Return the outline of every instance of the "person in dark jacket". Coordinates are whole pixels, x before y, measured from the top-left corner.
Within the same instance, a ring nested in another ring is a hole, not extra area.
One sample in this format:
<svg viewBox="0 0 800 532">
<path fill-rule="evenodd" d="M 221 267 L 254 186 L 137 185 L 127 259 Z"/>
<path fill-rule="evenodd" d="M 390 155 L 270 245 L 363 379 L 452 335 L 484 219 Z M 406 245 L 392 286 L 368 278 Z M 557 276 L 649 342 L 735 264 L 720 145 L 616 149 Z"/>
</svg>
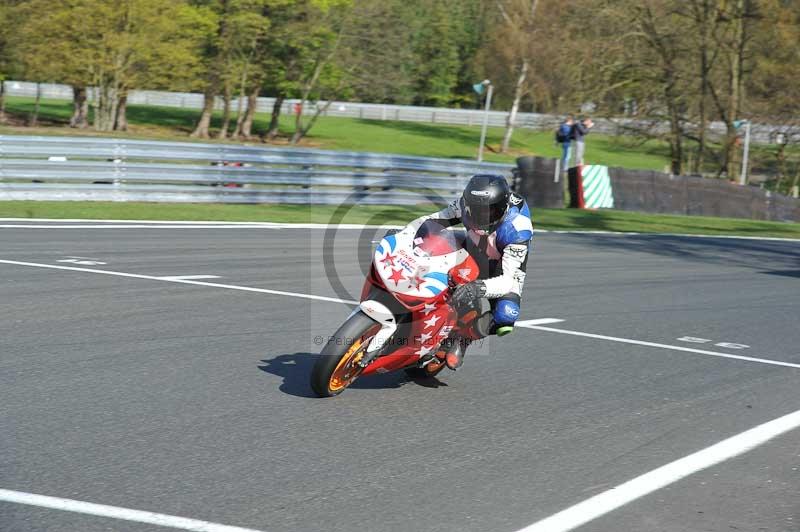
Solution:
<svg viewBox="0 0 800 532">
<path fill-rule="evenodd" d="M 560 145 L 562 150 L 561 163 L 561 171 L 566 173 L 569 165 L 572 147 L 572 129 L 575 123 L 574 119 L 572 115 L 568 115 L 564 121 L 560 125 L 557 131 L 556 138 L 556 142 Z"/>
<path fill-rule="evenodd" d="M 593 121 L 589 118 L 585 118 L 573 124 L 571 134 L 574 144 L 575 162 L 575 166 L 579 166 L 584 164 L 585 143 L 585 137 L 594 125 Z"/>
</svg>

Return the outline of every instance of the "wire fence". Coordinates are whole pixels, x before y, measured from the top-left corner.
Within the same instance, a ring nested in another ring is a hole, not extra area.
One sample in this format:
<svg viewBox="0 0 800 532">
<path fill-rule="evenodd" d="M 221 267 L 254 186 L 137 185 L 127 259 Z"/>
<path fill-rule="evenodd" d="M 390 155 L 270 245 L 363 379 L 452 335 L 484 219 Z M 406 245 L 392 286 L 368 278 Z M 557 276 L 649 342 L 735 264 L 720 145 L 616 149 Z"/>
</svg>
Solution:
<svg viewBox="0 0 800 532">
<path fill-rule="evenodd" d="M 324 111 L 323 116 L 355 118 L 367 120 L 388 120 L 451 125 L 478 126 L 483 123 L 484 111 L 475 109 L 459 109 L 334 101 Z M 134 105 L 148 105 L 201 110 L 205 97 L 200 93 L 191 93 L 139 90 L 133 90 L 128 94 L 128 103 Z M 626 135 L 638 130 L 646 129 L 652 133 L 662 134 L 668 132 L 669 124 L 656 120 L 651 121 L 629 118 L 599 118 L 594 120 L 596 132 L 614 135 Z M 71 100 L 73 96 L 71 85 L 38 83 L 19 81 L 5 81 L 6 94 L 13 96 L 35 97 L 38 89 L 44 99 Z M 764 144 L 775 143 L 777 133 L 783 133 L 789 140 L 796 139 L 800 142 L 800 127 L 782 127 L 765 124 L 753 124 L 751 142 Z M 518 113 L 515 123 L 516 127 L 538 130 L 554 130 L 564 117 L 559 115 L 531 113 Z M 506 127 L 508 112 L 490 111 L 487 124 L 492 127 Z M 257 99 L 257 111 L 268 113 L 272 111 L 275 102 L 275 98 L 261 97 Z M 283 101 L 281 113 L 294 114 L 300 101 L 295 99 L 288 99 Z M 723 136 L 726 130 L 724 122 L 713 122 L 708 126 L 712 135 Z M 307 103 L 301 112 L 312 115 L 316 110 L 316 105 L 325 106 L 328 102 Z M 237 97 L 232 103 L 233 112 L 238 112 L 239 105 L 246 105 Z M 224 102 L 219 96 L 215 101 L 215 109 L 222 109 Z M 93 98 L 91 89 L 88 97 Z"/>
</svg>

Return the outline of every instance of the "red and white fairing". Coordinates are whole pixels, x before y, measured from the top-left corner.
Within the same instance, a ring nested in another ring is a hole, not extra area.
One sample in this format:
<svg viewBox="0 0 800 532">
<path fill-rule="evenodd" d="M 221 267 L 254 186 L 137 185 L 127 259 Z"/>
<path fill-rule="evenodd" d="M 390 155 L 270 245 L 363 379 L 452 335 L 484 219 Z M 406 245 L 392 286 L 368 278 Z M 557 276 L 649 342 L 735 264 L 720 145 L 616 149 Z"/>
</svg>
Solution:
<svg viewBox="0 0 800 532">
<path fill-rule="evenodd" d="M 456 266 L 460 266 L 454 273 L 465 282 L 477 277 L 477 265 L 464 264 L 470 257 L 465 248 L 457 246 L 454 236 L 437 234 L 420 237 L 410 234 L 398 233 L 383 239 L 374 254 L 373 263 L 376 272 L 386 288 L 392 292 L 401 302 L 411 310 L 419 309 L 421 304 L 437 299 L 448 287 L 448 277 Z"/>
<path fill-rule="evenodd" d="M 378 358 L 367 367 L 363 374 L 392 371 L 418 363 L 420 358 L 434 353 L 441 342 L 448 337 L 457 325 L 457 314 L 448 302 L 450 283 L 463 284 L 477 279 L 479 271 L 476 263 L 465 249 L 459 245 L 453 233 L 443 228 L 422 236 L 407 231 L 385 237 L 376 248 L 373 259 L 372 270 L 362 293 L 361 310 L 381 324 L 381 330 L 375 335 L 367 349 L 368 353 L 382 348 L 397 330 L 397 319 L 384 304 L 367 298 L 371 286 L 377 286 L 387 291 L 412 313 L 411 330 L 405 344 Z"/>
</svg>

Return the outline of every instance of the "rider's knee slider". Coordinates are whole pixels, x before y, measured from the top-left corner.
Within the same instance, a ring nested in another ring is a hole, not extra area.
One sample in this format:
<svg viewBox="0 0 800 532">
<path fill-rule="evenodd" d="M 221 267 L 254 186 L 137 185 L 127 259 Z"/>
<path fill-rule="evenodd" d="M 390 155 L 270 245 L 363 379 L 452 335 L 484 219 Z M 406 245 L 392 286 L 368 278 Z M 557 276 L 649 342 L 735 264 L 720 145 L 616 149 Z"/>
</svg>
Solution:
<svg viewBox="0 0 800 532">
<path fill-rule="evenodd" d="M 500 300 L 497 304 L 493 312 L 494 322 L 498 328 L 513 327 L 519 315 L 520 309 L 519 304 L 513 301 L 507 300 Z"/>
</svg>

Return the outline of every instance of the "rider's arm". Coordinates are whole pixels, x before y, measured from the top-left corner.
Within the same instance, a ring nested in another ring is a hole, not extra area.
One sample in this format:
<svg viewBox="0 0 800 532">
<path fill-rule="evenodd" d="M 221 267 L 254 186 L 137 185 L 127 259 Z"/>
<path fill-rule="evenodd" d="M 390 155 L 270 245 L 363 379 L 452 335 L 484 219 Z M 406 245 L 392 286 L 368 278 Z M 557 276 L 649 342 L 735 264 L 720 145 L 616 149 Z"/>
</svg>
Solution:
<svg viewBox="0 0 800 532">
<path fill-rule="evenodd" d="M 527 242 L 511 244 L 507 245 L 503 251 L 502 258 L 502 271 L 501 275 L 487 279 L 483 281 L 486 291 L 484 297 L 492 299 L 502 296 L 510 292 L 519 293 L 521 290 L 525 275 L 525 265 L 529 248 L 529 241 Z"/>
<path fill-rule="evenodd" d="M 511 223 L 504 224 L 497 230 L 496 237 L 497 248 L 502 250 L 502 273 L 498 276 L 484 280 L 486 291 L 485 298 L 496 298 L 511 292 L 521 295 L 522 286 L 524 281 L 529 249 L 532 245 L 533 233 L 533 227 L 527 206 L 523 204 L 522 209 L 525 214 L 514 217 Z"/>
</svg>

